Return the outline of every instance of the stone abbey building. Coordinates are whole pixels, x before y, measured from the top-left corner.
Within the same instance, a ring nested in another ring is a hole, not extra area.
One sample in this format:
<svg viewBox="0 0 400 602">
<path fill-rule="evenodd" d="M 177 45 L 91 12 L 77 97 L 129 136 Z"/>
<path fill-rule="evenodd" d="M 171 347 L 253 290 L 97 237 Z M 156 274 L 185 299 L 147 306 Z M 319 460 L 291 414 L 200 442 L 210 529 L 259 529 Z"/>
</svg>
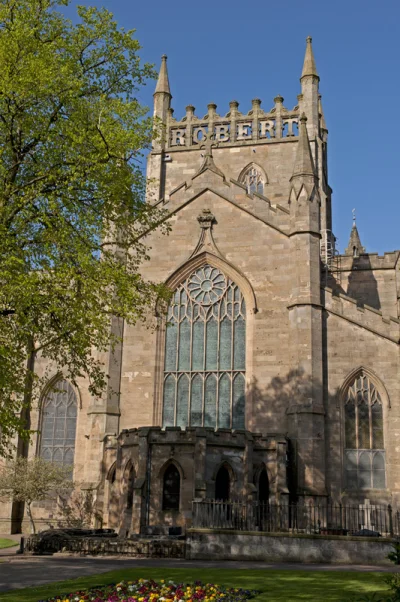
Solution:
<svg viewBox="0 0 400 602">
<path fill-rule="evenodd" d="M 32 423 L 40 430 L 30 452 L 51 459 L 74 463 L 75 479 L 97 492 L 97 505 L 105 526 L 133 534 L 153 525 L 191 525 L 192 500 L 212 499 L 333 502 L 398 504 L 400 500 L 400 395 L 399 340 L 400 252 L 366 253 L 354 223 L 345 254 L 337 254 L 332 230 L 331 193 L 328 177 L 328 136 L 319 91 L 319 81 L 310 38 L 308 38 L 297 105 L 288 110 L 278 95 L 269 111 L 255 98 L 249 111 L 242 113 L 236 100 L 231 102 L 227 113 L 219 113 L 213 103 L 202 118 L 190 104 L 182 118 L 174 118 L 166 60 L 164 56 L 154 97 L 154 113 L 165 125 L 165 137 L 156 143 L 148 158 L 148 201 L 167 209 L 172 229 L 167 238 L 156 231 L 147 237 L 152 257 L 143 266 L 144 277 L 167 284 L 174 292 L 169 308 L 154 307 L 148 324 L 131 327 L 114 320 L 112 327 L 123 334 L 123 342 L 107 360 L 110 376 L 109 393 L 102 399 L 92 399 L 83 380 L 78 391 L 56 371 L 43 396 Z M 12 506 L 2 505 L 3 519 L 13 517 L 13 530 L 20 528 L 21 517 Z M 51 507 L 41 507 L 42 516 L 52 515 Z"/>
</svg>

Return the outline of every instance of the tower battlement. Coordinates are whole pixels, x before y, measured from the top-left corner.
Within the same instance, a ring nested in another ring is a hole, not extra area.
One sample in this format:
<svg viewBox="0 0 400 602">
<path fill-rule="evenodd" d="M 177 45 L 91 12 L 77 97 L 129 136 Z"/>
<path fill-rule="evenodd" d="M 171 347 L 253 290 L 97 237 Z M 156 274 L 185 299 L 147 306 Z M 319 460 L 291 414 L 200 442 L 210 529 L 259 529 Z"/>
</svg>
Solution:
<svg viewBox="0 0 400 602">
<path fill-rule="evenodd" d="M 217 113 L 217 105 L 213 103 L 208 104 L 208 112 L 202 119 L 194 114 L 195 109 L 192 105 L 186 106 L 186 115 L 180 120 L 176 120 L 173 116 L 173 108 L 168 110 L 166 129 L 166 150 L 174 150 L 178 147 L 186 147 L 199 148 L 206 135 L 213 135 L 216 143 L 234 145 L 254 144 L 263 143 L 273 140 L 297 137 L 300 112 L 299 104 L 291 110 L 284 108 L 282 96 L 278 96 L 274 99 L 275 105 L 268 113 L 261 108 L 261 99 L 252 99 L 252 108 L 246 113 L 239 112 L 239 103 L 231 100 L 229 112 L 222 116 Z"/>
</svg>

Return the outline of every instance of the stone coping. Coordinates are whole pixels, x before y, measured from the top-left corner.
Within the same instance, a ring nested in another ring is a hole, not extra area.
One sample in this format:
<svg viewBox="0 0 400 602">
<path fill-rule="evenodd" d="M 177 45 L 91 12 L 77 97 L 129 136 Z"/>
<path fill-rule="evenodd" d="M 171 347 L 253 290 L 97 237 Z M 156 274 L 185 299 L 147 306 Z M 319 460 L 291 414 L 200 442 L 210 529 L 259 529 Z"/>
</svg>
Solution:
<svg viewBox="0 0 400 602">
<path fill-rule="evenodd" d="M 396 540 L 396 537 L 377 537 L 355 536 L 347 535 L 343 536 L 337 535 L 324 535 L 300 533 L 250 531 L 248 531 L 229 529 L 211 529 L 191 528 L 186 531 L 188 535 L 192 533 L 206 534 L 247 535 L 262 537 L 285 537 L 295 539 L 330 540 L 347 541 L 383 542 L 388 543 Z"/>
</svg>

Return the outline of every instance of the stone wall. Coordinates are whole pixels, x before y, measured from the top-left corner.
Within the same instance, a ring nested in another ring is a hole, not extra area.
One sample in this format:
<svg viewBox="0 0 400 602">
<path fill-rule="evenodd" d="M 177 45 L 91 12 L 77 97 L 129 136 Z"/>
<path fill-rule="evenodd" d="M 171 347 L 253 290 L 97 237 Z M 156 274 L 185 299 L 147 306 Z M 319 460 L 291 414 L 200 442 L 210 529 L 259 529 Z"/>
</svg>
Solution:
<svg viewBox="0 0 400 602">
<path fill-rule="evenodd" d="M 390 561 L 385 557 L 392 550 L 390 541 L 376 538 L 337 536 L 289 535 L 250 532 L 198 530 L 188 530 L 187 537 L 187 558 L 194 560 L 208 559 L 225 560 L 254 560 L 274 562 L 324 563 L 341 564 L 389 565 Z"/>
</svg>

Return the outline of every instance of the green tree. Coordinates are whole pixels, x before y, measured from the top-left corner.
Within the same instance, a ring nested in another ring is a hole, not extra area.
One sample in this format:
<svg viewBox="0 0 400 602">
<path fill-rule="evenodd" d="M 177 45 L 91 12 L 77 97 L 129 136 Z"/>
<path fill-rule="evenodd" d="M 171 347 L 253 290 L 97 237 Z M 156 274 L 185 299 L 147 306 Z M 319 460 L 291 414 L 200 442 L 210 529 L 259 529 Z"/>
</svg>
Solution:
<svg viewBox="0 0 400 602">
<path fill-rule="evenodd" d="M 72 467 L 64 465 L 48 462 L 39 457 L 28 460 L 27 458 L 19 457 L 14 460 L 9 462 L 0 468 L 0 498 L 12 500 L 25 503 L 32 530 L 32 533 L 36 533 L 36 527 L 32 511 L 32 504 L 38 501 L 42 501 L 71 490 L 73 486 L 71 479 L 72 471 Z"/>
<path fill-rule="evenodd" d="M 141 63 L 138 54 L 140 47 L 132 32 L 118 28 L 111 14 L 105 9 L 78 7 L 78 23 L 74 24 L 56 9 L 68 5 L 69 0 L 0 0 L 0 420 L 1 430 L 0 453 L 6 453 L 11 437 L 17 433 L 26 438 L 29 433 L 29 410 L 41 384 L 35 370 L 35 360 L 39 354 L 60 366 L 72 381 L 83 375 L 89 376 L 91 394 L 100 395 L 108 381 L 99 354 L 115 344 L 117 337 L 110 332 L 110 318 L 115 315 L 131 324 L 145 317 L 147 308 L 164 289 L 140 277 L 139 266 L 148 257 L 144 234 L 158 226 L 166 232 L 162 213 L 144 202 L 145 179 L 141 162 L 142 153 L 150 145 L 153 125 L 137 98 L 138 88 L 154 75 L 151 65 Z"/>
</svg>

